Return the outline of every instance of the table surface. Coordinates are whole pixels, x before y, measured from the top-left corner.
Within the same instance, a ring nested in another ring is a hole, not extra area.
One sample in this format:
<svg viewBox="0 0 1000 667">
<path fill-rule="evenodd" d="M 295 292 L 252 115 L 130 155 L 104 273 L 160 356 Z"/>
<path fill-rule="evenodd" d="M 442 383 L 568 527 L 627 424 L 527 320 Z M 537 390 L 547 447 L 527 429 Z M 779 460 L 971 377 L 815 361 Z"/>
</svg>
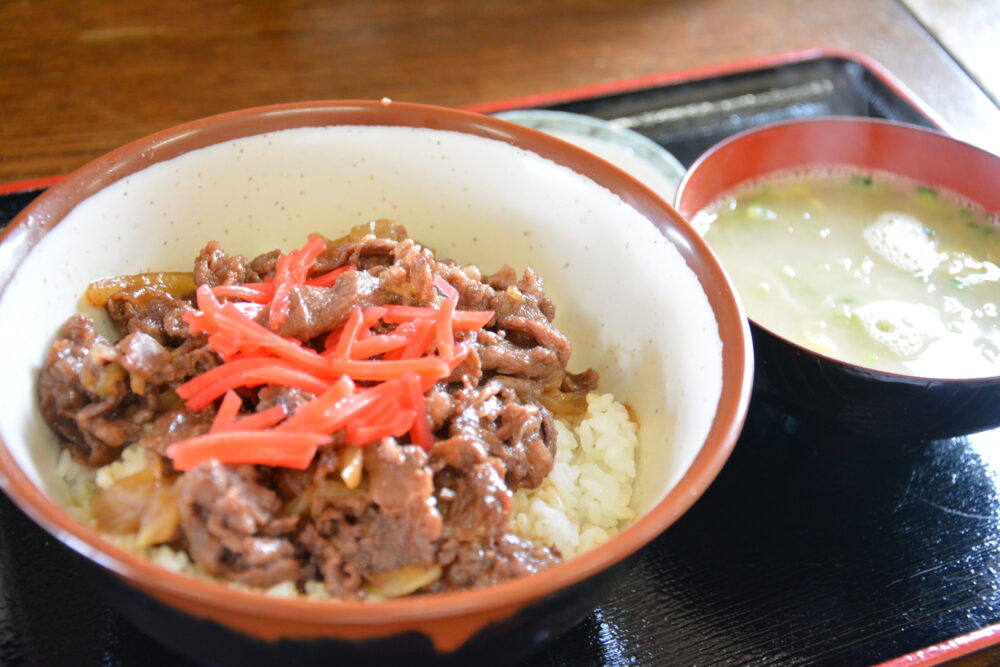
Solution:
<svg viewBox="0 0 1000 667">
<path fill-rule="evenodd" d="M 879 62 L 929 107 L 955 135 L 1000 154 L 1000 83 L 990 65 L 992 38 L 1000 28 L 1000 3 L 981 2 L 964 39 L 949 29 L 957 3 L 910 0 L 910 7 L 896 0 L 673 0 L 660 2 L 587 0 L 517 3 L 494 0 L 376 0 L 362 3 L 265 0 L 241 5 L 210 0 L 56 3 L 11 0 L 0 7 L 0 183 L 40 178 L 67 172 L 112 148 L 165 127 L 210 114 L 256 105 L 313 99 L 380 98 L 458 106 L 715 65 L 801 49 L 830 48 L 858 52 Z M 962 664 L 995 664 L 1000 652 L 969 657 Z"/>
<path fill-rule="evenodd" d="M 67 172 L 112 148 L 155 131 L 202 116 L 250 106 L 313 99 L 382 98 L 455 106 L 723 63 L 786 51 L 823 47 L 853 50 L 878 60 L 936 111 L 958 136 L 1000 153 L 1000 109 L 966 71 L 993 72 L 991 50 L 971 48 L 970 31 L 978 27 L 987 45 L 1000 28 L 1000 3 L 982 0 L 974 22 L 959 37 L 944 28 L 964 14 L 925 0 L 919 3 L 925 25 L 898 0 L 839 0 L 834 4 L 812 0 L 568 0 L 519 3 L 496 0 L 371 0 L 364 3 L 268 0 L 242 4 L 208 0 L 60 3 L 11 0 L 0 7 L 0 183 Z M 934 38 L 947 35 L 963 66 Z"/>
</svg>

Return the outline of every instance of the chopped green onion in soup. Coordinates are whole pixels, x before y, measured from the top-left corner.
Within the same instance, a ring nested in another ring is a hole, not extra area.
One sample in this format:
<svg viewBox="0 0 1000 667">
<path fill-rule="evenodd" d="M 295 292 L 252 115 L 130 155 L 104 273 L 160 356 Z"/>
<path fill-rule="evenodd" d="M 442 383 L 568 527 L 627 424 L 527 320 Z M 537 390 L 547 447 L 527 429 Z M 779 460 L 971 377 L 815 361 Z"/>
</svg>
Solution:
<svg viewBox="0 0 1000 667">
<path fill-rule="evenodd" d="M 836 168 L 776 175 L 726 193 L 719 203 L 699 212 L 693 221 L 728 269 L 753 321 L 803 346 L 847 362 L 903 374 L 936 377 L 982 377 L 1000 374 L 1000 220 L 974 204 L 939 188 L 880 173 L 860 173 Z"/>
</svg>

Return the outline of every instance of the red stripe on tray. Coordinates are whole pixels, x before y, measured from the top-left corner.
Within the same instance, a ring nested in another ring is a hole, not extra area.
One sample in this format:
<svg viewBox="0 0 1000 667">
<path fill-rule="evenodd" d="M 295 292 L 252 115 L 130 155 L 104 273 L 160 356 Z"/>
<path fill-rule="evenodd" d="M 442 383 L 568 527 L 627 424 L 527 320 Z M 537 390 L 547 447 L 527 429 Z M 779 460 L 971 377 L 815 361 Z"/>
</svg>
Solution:
<svg viewBox="0 0 1000 667">
<path fill-rule="evenodd" d="M 48 187 L 65 178 L 64 174 L 50 176 L 8 183 L 0 184 L 0 195 L 6 195 L 20 192 L 43 189 Z"/>
<path fill-rule="evenodd" d="M 941 643 L 930 646 L 900 657 L 881 663 L 874 667 L 929 667 L 946 663 L 996 645 L 1000 642 L 1000 624 L 995 624 L 970 633 L 953 638 Z"/>
</svg>

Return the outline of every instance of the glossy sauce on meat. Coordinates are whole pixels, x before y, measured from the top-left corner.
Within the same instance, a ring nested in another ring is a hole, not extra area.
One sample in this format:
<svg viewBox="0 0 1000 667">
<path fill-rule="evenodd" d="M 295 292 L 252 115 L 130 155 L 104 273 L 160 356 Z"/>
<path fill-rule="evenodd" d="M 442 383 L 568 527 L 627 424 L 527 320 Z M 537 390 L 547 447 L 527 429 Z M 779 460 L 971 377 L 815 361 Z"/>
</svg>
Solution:
<svg viewBox="0 0 1000 667">
<path fill-rule="evenodd" d="M 353 307 L 390 304 L 432 307 L 438 298 L 433 281 L 439 275 L 459 292 L 459 310 L 493 310 L 495 318 L 480 332 L 456 331 L 456 341 L 471 342 L 471 352 L 452 374 L 425 393 L 425 403 L 435 442 L 428 450 L 408 442 L 406 435 L 350 448 L 336 432 L 305 470 L 208 462 L 186 472 L 174 471 L 164 453 L 170 443 L 208 431 L 215 408 L 192 414 L 176 397 L 175 387 L 220 362 L 204 336 L 189 333 L 181 315 L 192 307 L 191 297 L 146 291 L 137 299 L 126 293 L 114 295 L 105 307 L 123 337 L 114 344 L 95 333 L 91 320 L 73 315 L 59 332 L 39 377 L 39 396 L 44 417 L 77 460 L 96 467 L 114 460 L 128 443 L 139 442 L 154 460 L 156 472 L 130 498 L 148 486 L 161 502 L 166 487 L 175 511 L 176 531 L 160 530 L 163 542 L 185 551 L 206 574 L 261 588 L 292 580 L 303 590 L 306 582 L 320 582 L 330 595 L 343 598 L 383 597 L 477 587 L 536 572 L 559 561 L 560 553 L 510 533 L 513 490 L 537 487 L 552 469 L 556 444 L 555 418 L 549 407 L 571 410 L 598 383 L 595 372 L 567 373 L 571 344 L 552 324 L 556 308 L 546 296 L 541 279 L 531 268 L 518 275 L 510 266 L 484 278 L 476 268 L 439 260 L 397 228 L 382 225 L 379 236 L 359 234 L 330 243 L 311 268 L 313 276 L 347 265 L 355 266 L 329 287 L 300 286 L 292 291 L 288 315 L 278 332 L 312 347 L 344 322 Z M 193 272 L 195 284 L 234 285 L 259 281 L 274 274 L 277 251 L 249 261 L 210 242 L 197 257 Z M 268 385 L 243 398 L 245 413 L 281 404 L 290 413 L 313 396 L 301 390 Z M 153 501 L 139 497 L 130 526 L 141 525 L 143 508 Z"/>
</svg>

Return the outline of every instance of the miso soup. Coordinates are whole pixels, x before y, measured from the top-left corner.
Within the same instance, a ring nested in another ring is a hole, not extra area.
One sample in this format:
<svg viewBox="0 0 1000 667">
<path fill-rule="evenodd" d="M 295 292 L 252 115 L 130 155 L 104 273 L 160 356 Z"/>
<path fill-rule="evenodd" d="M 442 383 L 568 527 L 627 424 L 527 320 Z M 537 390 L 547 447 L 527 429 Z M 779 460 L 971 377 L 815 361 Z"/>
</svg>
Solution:
<svg viewBox="0 0 1000 667">
<path fill-rule="evenodd" d="M 775 176 L 734 191 L 696 216 L 694 222 L 730 273 L 753 321 L 803 346 L 847 362 L 896 373 L 934 377 L 979 377 L 1000 375 L 1000 224 L 997 217 L 954 195 L 935 188 L 880 173 L 860 173 L 828 169 Z"/>
</svg>

